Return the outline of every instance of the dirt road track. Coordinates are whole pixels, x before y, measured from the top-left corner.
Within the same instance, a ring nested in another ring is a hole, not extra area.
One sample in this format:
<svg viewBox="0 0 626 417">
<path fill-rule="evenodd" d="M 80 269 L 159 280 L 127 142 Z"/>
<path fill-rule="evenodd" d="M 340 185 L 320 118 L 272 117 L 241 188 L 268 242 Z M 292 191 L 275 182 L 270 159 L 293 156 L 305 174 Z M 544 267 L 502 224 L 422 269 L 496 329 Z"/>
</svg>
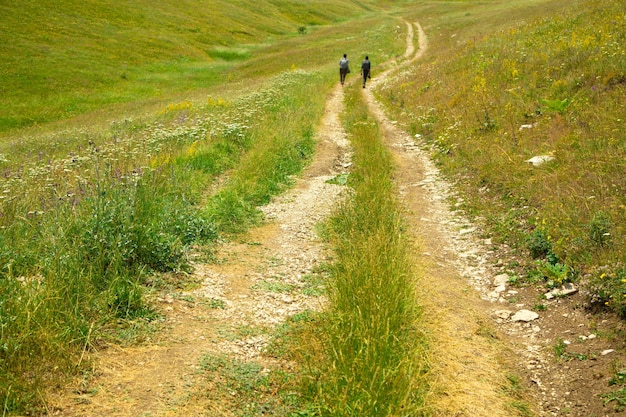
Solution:
<svg viewBox="0 0 626 417">
<path fill-rule="evenodd" d="M 448 209 L 446 199 L 450 192 L 448 186 L 440 179 L 437 171 L 425 152 L 421 151 L 412 138 L 388 119 L 372 93 L 380 82 L 387 79 L 396 68 L 392 67 L 375 78 L 367 89 L 363 90 L 366 102 L 382 128 L 386 142 L 394 156 L 396 164 L 396 183 L 415 244 L 415 261 L 421 271 L 421 277 L 417 283 L 423 301 L 431 338 L 432 375 L 436 378 L 431 400 L 431 404 L 444 415 L 455 416 L 510 416 L 511 412 L 505 402 L 511 400 L 503 395 L 501 387 L 506 386 L 506 370 L 499 361 L 503 356 L 502 347 L 480 333 L 487 321 L 484 312 L 488 307 L 470 287 L 462 274 L 464 264 L 470 262 L 465 251 L 473 245 L 460 231 L 465 222 Z M 418 60 L 427 49 L 428 44 L 426 36 L 420 25 L 416 23 L 419 45 L 417 52 L 408 56 L 409 63 Z"/>
<path fill-rule="evenodd" d="M 326 249 L 316 234 L 315 225 L 325 218 L 344 196 L 345 187 L 326 183 L 328 179 L 349 170 L 350 146 L 339 120 L 343 107 L 343 91 L 339 84 L 328 96 L 325 114 L 317 133 L 318 148 L 314 159 L 293 189 L 263 208 L 268 222 L 236 241 L 226 242 L 218 249 L 218 263 L 197 263 L 194 280 L 200 284 L 194 288 L 162 294 L 156 300 L 165 318 L 165 330 L 138 347 L 110 346 L 93 355 L 94 373 L 88 378 L 77 381 L 65 391 L 54 393 L 48 406 L 54 416 L 227 416 L 230 412 L 201 391 L 213 389 L 200 377 L 199 362 L 203 356 L 225 354 L 242 361 L 254 360 L 269 367 L 275 365 L 262 353 L 273 330 L 287 318 L 302 311 L 323 308 L 324 297 L 307 294 L 308 278 L 313 270 L 327 259 Z M 500 333 L 492 312 L 503 306 L 502 298 L 490 299 L 496 270 L 493 256 L 477 236 L 476 227 L 448 207 L 446 200 L 452 192 L 420 145 L 385 115 L 372 93 L 408 64 L 417 61 L 428 48 L 427 37 L 420 25 L 407 23 L 407 48 L 402 60 L 384 63 L 385 72 L 377 73 L 362 94 L 381 126 L 396 163 L 396 186 L 406 213 L 408 228 L 415 246 L 414 259 L 420 270 L 418 286 L 428 324 L 434 382 L 430 402 L 441 416 L 511 416 L 510 399 L 502 388 L 510 386 L 506 374 L 534 363 L 534 371 L 523 377 L 544 382 L 535 393 L 548 397 L 537 409 L 539 415 L 560 415 L 552 411 L 570 400 L 551 394 L 567 391 L 569 373 L 557 373 L 544 351 L 555 334 L 546 334 L 538 341 L 534 327 L 503 323 Z M 345 88 L 360 88 L 358 77 L 353 77 Z M 419 47 L 415 48 L 414 32 L 418 35 Z M 505 363 L 506 358 L 512 358 L 518 364 Z"/>
</svg>

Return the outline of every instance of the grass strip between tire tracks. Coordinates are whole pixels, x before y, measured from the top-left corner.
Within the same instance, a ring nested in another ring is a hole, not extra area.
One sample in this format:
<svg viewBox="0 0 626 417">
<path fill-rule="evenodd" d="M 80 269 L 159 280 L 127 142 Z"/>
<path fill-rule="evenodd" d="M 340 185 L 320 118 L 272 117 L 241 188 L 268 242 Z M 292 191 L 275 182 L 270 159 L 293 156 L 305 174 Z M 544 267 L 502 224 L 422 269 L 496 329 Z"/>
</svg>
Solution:
<svg viewBox="0 0 626 417">
<path fill-rule="evenodd" d="M 357 89 L 347 89 L 344 124 L 354 147 L 354 168 L 349 181 L 354 190 L 353 197 L 341 207 L 328 223 L 328 233 L 336 254 L 329 286 L 330 306 L 323 329 L 323 359 L 316 382 L 316 402 L 319 406 L 321 415 L 346 416 L 375 416 L 424 415 L 423 397 L 426 389 L 427 347 L 419 329 L 420 311 L 414 291 L 416 276 L 408 256 L 408 242 L 403 235 L 403 223 L 392 182 L 393 167 L 391 156 L 382 143 L 378 125 L 368 111 Z"/>
</svg>

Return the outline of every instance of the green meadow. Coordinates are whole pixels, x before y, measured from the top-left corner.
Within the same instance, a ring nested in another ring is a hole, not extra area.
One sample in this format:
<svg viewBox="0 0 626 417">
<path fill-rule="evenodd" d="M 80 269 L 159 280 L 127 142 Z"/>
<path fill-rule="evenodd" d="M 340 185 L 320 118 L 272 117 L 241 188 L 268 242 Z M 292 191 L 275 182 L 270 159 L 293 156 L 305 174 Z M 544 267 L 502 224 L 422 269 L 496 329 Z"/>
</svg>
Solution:
<svg viewBox="0 0 626 417">
<path fill-rule="evenodd" d="M 363 54 L 366 47 L 382 51 L 382 60 L 402 54 L 405 40 L 393 16 L 372 14 L 368 5 L 345 1 L 305 2 L 272 1 L 260 6 L 251 2 L 195 2 L 183 5 L 171 2 L 110 4 L 95 1 L 57 4 L 37 2 L 0 4 L 2 44 L 0 148 L 2 177 L 0 219 L 0 390 L 4 414 L 42 411 L 46 391 L 88 367 L 83 355 L 108 339 L 141 338 L 140 333 L 156 327 L 161 319 L 145 297 L 160 288 L 179 285 L 191 267 L 189 256 L 192 250 L 209 258 L 215 241 L 246 229 L 262 219 L 257 207 L 288 187 L 311 157 L 315 144 L 312 137 L 323 112 L 326 93 L 336 84 L 336 62 L 342 53 Z"/>
<path fill-rule="evenodd" d="M 0 135 L 18 128 L 41 125 L 98 110 L 108 106 L 141 101 L 160 101 L 179 93 L 185 94 L 223 83 L 225 78 L 237 77 L 234 66 L 223 64 L 248 58 L 275 40 L 298 36 L 300 26 L 306 29 L 344 20 L 364 11 L 364 7 L 354 6 L 352 2 L 342 1 L 303 2 L 275 1 L 266 2 L 261 6 L 252 1 L 231 2 L 208 0 L 198 2 L 146 1 L 115 3 L 95 0 L 54 2 L 50 1 L 2 2 L 1 7 L 0 37 L 2 62 L 0 66 L 0 95 L 3 104 L 0 113 Z"/>
<path fill-rule="evenodd" d="M 619 0 L 543 0 L 485 1 L 267 0 L 136 1 L 130 2 L 26 0 L 0 3 L 0 401 L 3 415 L 44 414 L 45 393 L 90 368 L 85 352 L 96 350 L 107 340 L 140 342 L 143 334 L 159 328 L 160 316 L 150 303 L 150 295 L 169 286 L 184 285 L 192 253 L 210 261 L 215 245 L 261 222 L 259 207 L 288 188 L 313 156 L 315 131 L 323 114 L 326 96 L 337 83 L 337 61 L 344 52 L 354 59 L 368 53 L 380 63 L 403 55 L 407 30 L 401 19 L 421 22 L 431 45 L 425 55 L 375 92 L 395 119 L 428 147 L 443 173 L 457 186 L 462 209 L 479 221 L 495 246 L 509 246 L 516 255 L 509 268 L 525 282 L 549 288 L 571 281 L 589 291 L 589 303 L 622 315 L 626 314 L 626 196 L 624 106 L 626 83 L 626 8 Z M 356 192 L 324 228 L 337 257 L 326 286 L 331 306 L 303 332 L 325 342 L 310 344 L 295 416 L 427 415 L 423 394 L 427 390 L 428 348 L 417 329 L 423 313 L 412 289 L 412 272 L 392 184 L 393 168 L 378 131 L 356 91 L 347 91 L 344 124 L 355 148 L 355 166 L 348 183 Z M 525 162 L 534 156 L 550 156 L 550 161 L 538 166 Z"/>
<path fill-rule="evenodd" d="M 428 3 L 414 8 L 415 16 L 430 15 L 422 23 L 431 43 L 429 52 L 416 70 L 408 72 L 389 87 L 380 91 L 380 96 L 409 132 L 423 140 L 441 169 L 461 192 L 463 209 L 484 225 L 486 237 L 491 237 L 495 248 L 511 245 L 510 271 L 527 282 L 551 288 L 570 281 L 588 291 L 587 303 L 602 309 L 607 307 L 624 317 L 626 312 L 626 135 L 624 128 L 626 80 L 626 10 L 623 2 L 582 0 L 565 3 L 557 1 Z M 528 161 L 535 157 L 548 158 L 547 162 L 536 166 Z"/>
</svg>

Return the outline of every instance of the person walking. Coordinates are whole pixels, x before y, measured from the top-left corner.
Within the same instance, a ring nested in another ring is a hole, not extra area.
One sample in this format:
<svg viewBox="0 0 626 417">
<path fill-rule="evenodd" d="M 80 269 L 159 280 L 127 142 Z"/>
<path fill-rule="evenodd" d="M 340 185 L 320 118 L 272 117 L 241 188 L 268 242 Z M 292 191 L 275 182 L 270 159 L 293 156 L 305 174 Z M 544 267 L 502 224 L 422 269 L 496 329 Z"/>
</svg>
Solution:
<svg viewBox="0 0 626 417">
<path fill-rule="evenodd" d="M 365 88 L 367 79 L 372 77 L 371 76 L 370 74 L 371 64 L 368 56 L 366 56 L 364 61 L 362 62 L 361 67 L 361 74 L 363 78 L 363 88 Z"/>
<path fill-rule="evenodd" d="M 346 75 L 350 72 L 349 65 L 349 61 L 346 54 L 344 54 L 342 58 L 341 58 L 339 62 L 340 80 L 342 86 L 343 86 L 346 78 Z"/>
</svg>

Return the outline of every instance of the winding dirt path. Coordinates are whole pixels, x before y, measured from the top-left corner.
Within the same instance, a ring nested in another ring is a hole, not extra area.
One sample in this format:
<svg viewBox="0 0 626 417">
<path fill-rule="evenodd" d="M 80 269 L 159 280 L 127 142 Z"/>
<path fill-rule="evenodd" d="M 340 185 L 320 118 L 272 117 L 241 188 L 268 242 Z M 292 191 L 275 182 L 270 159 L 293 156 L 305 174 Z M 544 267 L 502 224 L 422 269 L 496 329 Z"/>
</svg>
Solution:
<svg viewBox="0 0 626 417">
<path fill-rule="evenodd" d="M 306 294 L 307 281 L 314 269 L 327 259 L 326 249 L 315 233 L 315 226 L 326 217 L 342 198 L 346 188 L 326 181 L 350 168 L 350 145 L 339 120 L 343 107 L 343 93 L 339 83 L 328 97 L 324 118 L 318 130 L 315 159 L 292 190 L 262 209 L 268 221 L 264 226 L 252 230 L 238 241 L 224 243 L 219 250 L 216 263 L 195 265 L 194 280 L 200 283 L 195 289 L 173 290 L 157 299 L 165 318 L 166 329 L 139 347 L 108 346 L 94 356 L 94 373 L 53 399 L 49 406 L 57 416 L 222 416 L 231 415 L 229 410 L 207 396 L 197 394 L 199 389 L 211 389 L 202 378 L 199 368 L 203 357 L 223 354 L 245 361 L 262 362 L 272 360 L 261 354 L 275 328 L 291 316 L 309 309 L 321 309 L 324 303 L 323 297 Z M 504 371 L 496 360 L 502 353 L 490 341 L 479 335 L 484 318 L 476 309 L 476 297 L 468 296 L 466 283 L 459 273 L 459 248 L 450 244 L 459 241 L 458 224 L 444 204 L 446 190 L 439 186 L 436 171 L 428 159 L 405 134 L 386 117 L 367 88 L 364 96 L 383 128 L 397 161 L 397 184 L 402 196 L 418 250 L 415 256 L 416 263 L 423 265 L 420 286 L 429 301 L 425 307 L 431 319 L 434 372 L 439 378 L 432 395 L 433 407 L 448 415 L 507 416 L 501 393 Z M 402 63 L 415 62 L 427 49 L 426 37 L 420 25 L 407 23 L 407 47 Z M 385 63 L 388 70 L 378 75 L 370 84 L 374 87 L 399 65 L 396 61 Z M 414 26 L 418 32 L 419 48 L 414 47 Z M 359 81 L 354 77 L 350 86 Z"/>
<path fill-rule="evenodd" d="M 433 375 L 439 377 L 430 400 L 441 415 L 460 416 L 510 416 L 519 411 L 524 415 L 524 403 L 540 416 L 605 416 L 624 412 L 624 407 L 605 403 L 600 394 L 614 391 L 609 381 L 626 363 L 624 338 L 618 336 L 625 326 L 611 317 L 604 317 L 585 311 L 581 294 L 545 299 L 539 289 L 532 286 L 512 286 L 503 258 L 515 261 L 516 255 L 503 246 L 496 251 L 490 239 L 480 239 L 480 228 L 466 219 L 461 212 L 451 210 L 447 199 L 455 195 L 452 188 L 441 176 L 429 157 L 425 144 L 410 136 L 385 114 L 372 93 L 398 73 L 393 67 L 377 76 L 363 92 L 368 106 L 379 122 L 396 162 L 396 182 L 416 244 L 416 265 L 422 265 L 422 278 L 418 284 L 432 333 Z M 427 38 L 419 23 L 415 23 L 419 44 L 418 50 L 408 62 L 417 61 L 428 48 Z M 534 310 L 536 305 L 543 305 L 535 319 L 524 321 L 514 319 L 515 312 Z M 559 358 L 554 352 L 559 344 L 566 353 Z M 526 398 L 515 398 L 515 386 Z"/>
<path fill-rule="evenodd" d="M 506 369 L 500 362 L 503 347 L 481 333 L 485 325 L 484 311 L 488 308 L 475 293 L 468 291 L 468 283 L 461 273 L 462 268 L 471 264 L 466 249 L 472 245 L 460 231 L 465 224 L 449 210 L 445 201 L 450 192 L 425 152 L 421 151 L 412 138 L 388 119 L 372 93 L 381 81 L 388 78 L 393 68 L 382 73 L 371 82 L 371 87 L 363 90 L 368 106 L 377 119 L 397 164 L 395 181 L 406 211 L 405 215 L 416 247 L 415 263 L 421 266 L 421 277 L 418 285 L 427 318 L 431 339 L 434 385 L 430 403 L 443 416 L 510 416 L 511 412 L 505 403 L 511 399 L 504 395 L 501 388 L 506 385 Z M 417 61 L 428 48 L 427 38 L 419 23 L 414 23 L 418 34 L 419 47 L 409 62 Z"/>
<path fill-rule="evenodd" d="M 235 241 L 223 243 L 217 254 L 218 263 L 197 263 L 193 280 L 199 284 L 189 289 L 174 289 L 156 299 L 163 313 L 165 329 L 140 346 L 108 346 L 93 356 L 93 373 L 64 391 L 51 395 L 50 414 L 65 416 L 230 416 L 233 412 L 200 391 L 214 389 L 202 379 L 201 364 L 203 357 L 225 354 L 243 361 L 255 361 L 271 367 L 272 359 L 262 354 L 274 329 L 296 313 L 323 308 L 324 298 L 311 291 L 311 275 L 329 256 L 314 229 L 344 197 L 345 187 L 326 183 L 329 179 L 350 169 L 351 148 L 338 118 L 343 108 L 343 90 L 338 84 L 328 97 L 324 117 L 318 129 L 316 157 L 293 189 L 262 208 L 268 222 Z M 372 79 L 363 93 L 369 107 L 379 122 L 396 162 L 396 182 L 415 247 L 414 259 L 421 272 L 418 286 L 426 313 L 431 341 L 434 382 L 430 402 L 440 416 L 511 416 L 511 396 L 505 392 L 508 370 L 517 369 L 539 385 L 548 378 L 549 360 L 540 348 L 549 342 L 536 340 L 537 330 L 531 325 L 514 324 L 497 318 L 505 296 L 494 292 L 494 279 L 498 273 L 493 256 L 477 236 L 476 227 L 448 207 L 446 200 L 452 193 L 450 186 L 443 181 L 425 151 L 393 121 L 388 119 L 372 93 L 404 65 L 417 61 L 428 48 L 427 38 L 420 24 L 407 24 L 407 48 L 402 60 L 384 63 L 380 68 L 389 68 Z M 553 391 L 563 390 L 568 374 L 559 374 L 562 382 L 553 377 Z M 546 410 L 556 402 L 541 403 L 540 415 L 553 415 Z M 360 88 L 358 77 L 353 77 L 345 88 Z M 549 391 L 537 388 L 537 398 Z M 414 43 L 415 31 L 419 42 L 417 49 Z"/>
<path fill-rule="evenodd" d="M 210 389 L 202 379 L 199 369 L 203 356 L 224 354 L 241 361 L 254 361 L 262 363 L 271 359 L 261 355 L 275 329 L 288 318 L 307 309 L 316 310 L 322 307 L 324 299 L 310 289 L 312 271 L 327 259 L 326 249 L 316 234 L 315 228 L 342 198 L 346 190 L 345 186 L 329 184 L 328 180 L 345 171 L 350 166 L 351 149 L 339 119 L 343 106 L 343 93 L 339 84 L 328 97 L 324 117 L 318 130 L 316 157 L 294 188 L 262 209 L 267 220 L 265 225 L 254 229 L 238 240 L 224 243 L 217 253 L 218 262 L 209 264 L 197 263 L 192 281 L 201 283 L 196 288 L 188 290 L 173 290 L 157 299 L 165 318 L 166 329 L 139 347 L 108 346 L 93 357 L 95 371 L 88 378 L 76 382 L 69 390 L 53 395 L 48 408 L 57 416 L 221 416 L 231 415 L 229 410 L 205 395 L 198 394 L 199 389 Z"/>
</svg>

